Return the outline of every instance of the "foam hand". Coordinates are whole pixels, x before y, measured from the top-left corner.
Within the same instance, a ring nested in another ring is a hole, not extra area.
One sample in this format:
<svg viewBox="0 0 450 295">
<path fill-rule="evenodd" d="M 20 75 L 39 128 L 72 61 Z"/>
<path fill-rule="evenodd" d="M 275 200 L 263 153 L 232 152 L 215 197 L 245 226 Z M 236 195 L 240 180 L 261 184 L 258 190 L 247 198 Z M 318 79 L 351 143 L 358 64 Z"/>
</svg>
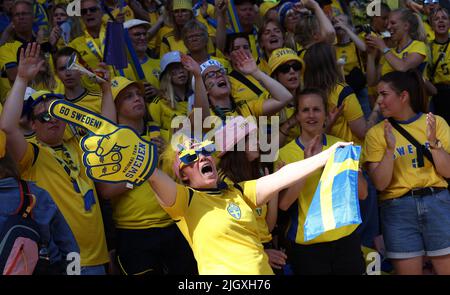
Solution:
<svg viewBox="0 0 450 295">
<path fill-rule="evenodd" d="M 83 137 L 80 143 L 83 153 L 83 162 L 87 170 L 87 175 L 94 180 L 98 181 L 115 183 L 120 182 L 127 182 L 135 185 L 139 185 L 146 181 L 152 174 L 157 165 L 157 149 L 154 144 L 143 139 L 131 128 L 124 126 L 118 126 L 105 118 L 86 109 L 62 100 L 58 100 L 51 103 L 49 111 L 52 116 L 67 122 L 87 129 L 90 133 Z"/>
</svg>

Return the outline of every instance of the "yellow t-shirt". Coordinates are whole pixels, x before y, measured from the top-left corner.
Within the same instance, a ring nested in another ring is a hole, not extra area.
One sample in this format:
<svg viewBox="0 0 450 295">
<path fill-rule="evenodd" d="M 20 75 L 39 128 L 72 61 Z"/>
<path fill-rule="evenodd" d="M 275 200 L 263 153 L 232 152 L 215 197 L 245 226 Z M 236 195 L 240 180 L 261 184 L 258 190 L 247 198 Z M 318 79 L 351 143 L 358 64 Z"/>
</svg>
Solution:
<svg viewBox="0 0 450 295">
<path fill-rule="evenodd" d="M 231 94 L 235 101 L 238 102 L 242 100 L 247 101 L 251 101 L 259 98 L 263 95 L 268 98 L 268 92 L 265 87 L 262 86 L 253 76 L 249 75 L 245 75 L 233 69 L 228 75 L 229 81 L 231 85 Z M 248 87 L 248 85 L 252 85 L 252 88 Z M 245 81 L 244 83 L 240 81 Z"/>
<path fill-rule="evenodd" d="M 359 68 L 362 70 L 363 68 L 361 64 L 360 65 L 359 53 L 354 43 L 350 41 L 351 42 L 349 42 L 345 44 L 336 44 L 335 46 L 337 59 L 341 58 L 345 60 L 345 63 L 343 68 L 344 70 L 344 74 L 345 76 L 349 74 L 355 67 Z"/>
<path fill-rule="evenodd" d="M 319 169 L 314 172 L 307 178 L 305 183 L 296 202 L 292 206 L 289 212 L 290 217 L 287 232 L 287 238 L 296 243 L 306 245 L 334 241 L 349 235 L 356 229 L 357 225 L 350 225 L 335 229 L 325 232 L 312 240 L 306 242 L 304 239 L 304 226 L 307 214 L 320 179 L 323 169 Z M 279 156 L 279 160 L 287 164 L 302 160 L 304 159 L 304 146 L 297 138 L 280 149 Z M 325 135 L 322 140 L 323 148 L 322 150 L 326 150 L 335 143 L 343 140 L 330 135 Z"/>
<path fill-rule="evenodd" d="M 426 44 L 424 42 L 413 40 L 406 46 L 401 51 L 393 50 L 391 51 L 395 56 L 401 59 L 405 58 L 409 54 L 413 53 L 417 53 L 425 57 L 424 61 L 417 67 L 421 72 L 423 72 L 429 59 L 428 58 L 428 54 L 429 50 Z M 380 64 L 382 65 L 381 72 L 381 76 L 390 72 L 394 71 L 394 69 L 385 58 L 383 55 L 380 60 Z"/>
<path fill-rule="evenodd" d="M 344 139 L 346 141 L 352 141 L 358 144 L 362 144 L 362 140 L 358 139 L 352 132 L 348 123 L 364 116 L 361 107 L 358 100 L 351 87 L 345 84 L 338 83 L 336 87 L 329 96 L 328 101 L 328 109 L 331 110 L 338 106 L 339 101 L 344 104 L 343 113 L 337 119 L 330 132 L 331 135 Z"/>
<path fill-rule="evenodd" d="M 88 212 L 85 208 L 83 194 L 76 192 L 71 178 L 57 159 L 62 157 L 60 148 L 51 149 L 50 147 L 28 143 L 27 151 L 20 163 L 21 173 L 22 179 L 33 181 L 39 186 L 47 190 L 51 195 L 70 227 L 76 239 L 80 249 L 81 261 L 81 266 L 91 266 L 103 264 L 109 261 L 101 212 L 94 184 L 90 178 L 86 175 L 86 170 L 82 167 L 81 150 L 76 140 L 72 140 L 63 144 L 79 168 L 79 178 L 86 184 L 88 188 L 93 190 L 95 202 Z"/>
<path fill-rule="evenodd" d="M 134 188 L 121 195 L 111 199 L 111 203 L 113 211 L 113 219 L 116 227 L 126 229 L 136 229 L 159 228 L 166 227 L 174 223 L 170 216 L 161 207 L 156 197 L 155 193 L 148 182 L 146 182 L 141 185 Z M 153 124 L 147 124 L 147 133 L 141 137 L 149 141 L 153 138 L 159 135 L 159 127 Z"/>
<path fill-rule="evenodd" d="M 22 47 L 22 42 L 15 40 L 16 41 L 6 43 L 0 46 L 0 69 L 1 73 L 0 80 L 0 101 L 4 102 L 11 88 L 11 87 L 6 71 L 8 69 L 13 68 L 18 66 L 17 61 L 17 52 L 21 45 Z"/>
<path fill-rule="evenodd" d="M 145 76 L 145 81 L 149 83 L 154 86 L 154 87 L 159 89 L 160 83 L 159 84 L 160 66 L 160 60 L 158 59 L 154 59 L 147 57 L 146 58 L 141 65 L 142 70 Z M 124 69 L 123 70 L 123 76 L 131 80 L 135 81 L 139 81 L 139 79 L 137 75 L 129 63 L 128 67 Z"/>
<path fill-rule="evenodd" d="M 256 201 L 256 181 L 240 182 L 241 190 L 231 186 L 224 190 L 200 191 L 191 189 L 177 184 L 177 195 L 175 204 L 171 207 L 163 207 L 175 220 L 180 220 L 186 225 L 179 228 L 184 236 L 192 242 L 191 246 L 198 265 L 200 275 L 241 275 L 245 274 L 262 275 L 274 274 L 268 262 L 268 257 L 265 253 L 259 237 L 257 224 L 254 212 Z"/>
<path fill-rule="evenodd" d="M 86 88 L 85 91 L 78 97 L 74 99 L 70 100 L 66 98 L 68 101 L 81 107 L 86 108 L 98 114 L 101 114 L 101 112 L 102 94 L 100 92 L 88 91 Z"/>
<path fill-rule="evenodd" d="M 68 46 L 78 51 L 81 57 L 87 64 L 92 70 L 98 68 L 98 64 L 103 61 L 103 54 L 105 45 L 104 43 L 106 31 L 106 27 L 102 26 L 100 33 L 98 38 L 92 38 L 87 31 L 84 31 L 84 34 L 76 38 L 69 43 Z"/>
<path fill-rule="evenodd" d="M 168 143 L 170 139 L 172 134 L 171 122 L 173 118 L 177 116 L 187 116 L 188 110 L 188 101 L 183 101 L 177 102 L 174 109 L 171 107 L 169 102 L 165 98 L 155 97 L 153 101 L 147 104 L 147 109 L 153 121 L 160 125 L 161 131 L 161 135 Z"/>
<path fill-rule="evenodd" d="M 433 40 L 430 46 L 431 50 L 432 62 L 428 68 L 430 71 L 434 68 L 437 61 L 439 58 L 439 62 L 437 65 L 433 76 L 430 72 L 428 76 L 432 79 L 432 83 L 437 84 L 441 83 L 446 84 L 450 84 L 450 73 L 449 69 L 450 65 L 450 50 L 449 46 L 450 42 L 449 41 L 443 44 L 441 44 Z M 439 56 L 443 51 L 444 56 L 440 59 Z"/>
<path fill-rule="evenodd" d="M 424 167 L 418 167 L 416 148 L 395 129 L 393 127 L 392 131 L 396 139 L 396 146 L 394 156 L 394 168 L 391 182 L 387 188 L 379 194 L 379 199 L 384 200 L 396 198 L 403 195 L 413 188 L 430 187 L 447 187 L 447 183 L 445 179 L 437 173 L 431 162 L 424 157 Z M 380 162 L 385 154 L 386 148 L 386 143 L 384 135 L 384 122 L 380 122 L 369 130 L 366 136 L 363 152 L 365 162 Z M 426 114 L 419 113 L 415 116 L 406 122 L 397 122 L 407 131 L 420 143 L 428 145 L 426 134 Z M 450 154 L 450 130 L 449 126 L 443 118 L 436 116 L 436 136 L 442 143 L 445 150 Z"/>
<path fill-rule="evenodd" d="M 263 244 L 272 241 L 272 236 L 269 230 L 266 219 L 268 209 L 266 204 L 263 205 L 254 209 L 254 213 L 257 221 L 259 235 L 260 239 Z M 232 180 L 225 176 L 222 176 L 221 179 L 229 186 L 233 186 L 234 184 Z M 219 175 L 223 175 L 220 173 L 219 171 Z"/>
</svg>

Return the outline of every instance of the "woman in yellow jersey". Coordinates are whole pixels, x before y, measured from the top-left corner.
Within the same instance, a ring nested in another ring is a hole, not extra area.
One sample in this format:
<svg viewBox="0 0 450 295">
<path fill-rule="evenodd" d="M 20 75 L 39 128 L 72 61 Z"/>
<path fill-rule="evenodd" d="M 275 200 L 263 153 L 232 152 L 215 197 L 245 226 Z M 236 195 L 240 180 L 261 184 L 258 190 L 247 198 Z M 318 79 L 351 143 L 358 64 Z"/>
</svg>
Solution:
<svg viewBox="0 0 450 295">
<path fill-rule="evenodd" d="M 324 233 L 310 241 L 305 242 L 303 226 L 316 189 L 321 176 L 322 170 L 318 170 L 304 181 L 299 182 L 280 194 L 279 207 L 290 214 L 290 222 L 286 234 L 291 246 L 288 252 L 289 262 L 292 267 L 294 274 L 356 274 L 363 274 L 365 270 L 359 235 L 355 231 L 358 225 L 350 225 L 332 230 Z M 340 139 L 324 133 L 324 127 L 327 114 L 327 98 L 323 91 L 316 89 L 304 89 L 297 97 L 297 108 L 296 119 L 301 128 L 301 135 L 289 143 L 280 150 L 279 161 L 286 164 L 306 159 L 330 147 Z M 363 200 L 367 195 L 367 184 L 360 171 L 358 178 L 358 197 Z"/>
<path fill-rule="evenodd" d="M 78 18 L 69 17 L 67 14 L 67 7 L 64 3 L 59 3 L 52 8 L 51 13 L 51 21 L 52 27 L 50 32 L 49 41 L 53 48 L 54 53 L 58 48 L 61 48 L 65 46 L 71 41 L 75 38 L 82 35 L 81 25 Z"/>
<path fill-rule="evenodd" d="M 418 17 L 418 15 L 407 9 L 396 9 L 389 14 L 389 22 L 387 28 L 391 35 L 390 40 L 395 44 L 395 48 L 391 48 L 387 47 L 383 39 L 372 34 L 366 36 L 366 42 L 367 46 L 382 53 L 382 57 L 378 64 L 375 64 L 375 55 L 376 51 L 372 50 L 368 50 L 367 67 L 367 77 L 369 86 L 373 86 L 377 84 L 381 76 L 392 71 L 406 71 L 410 69 L 418 69 L 423 72 L 428 61 L 428 49 L 426 44 L 424 43 L 426 39 L 422 24 Z"/>
<path fill-rule="evenodd" d="M 262 163 L 260 159 L 260 153 L 256 142 L 257 125 L 252 122 L 239 116 L 230 120 L 220 129 L 215 134 L 215 146 L 221 151 L 218 156 L 221 159 L 218 165 L 220 178 L 228 184 L 238 186 L 240 182 L 255 179 L 269 174 L 268 165 L 273 163 Z M 267 203 L 253 210 L 258 224 L 258 228 L 260 235 L 260 239 L 269 258 L 269 263 L 276 273 L 282 273 L 282 267 L 285 265 L 287 257 L 284 252 L 278 250 L 277 243 L 272 240 L 272 232 L 277 224 L 278 202 L 278 197 L 276 196 Z M 245 147 L 240 145 L 245 142 Z"/>
<path fill-rule="evenodd" d="M 278 81 L 295 97 L 301 89 L 301 71 L 303 67 L 301 59 L 297 55 L 295 51 L 289 48 L 281 48 L 275 50 L 269 59 L 270 71 L 270 75 Z M 281 146 L 300 135 L 300 131 L 298 127 L 296 127 L 297 123 L 295 119 L 295 104 L 294 100 L 291 100 L 286 107 L 279 112 L 280 128 L 280 133 L 279 137 Z"/>
<path fill-rule="evenodd" d="M 297 23 L 295 30 L 295 39 L 302 47 L 298 53 L 300 57 L 302 57 L 301 53 L 315 42 L 327 42 L 333 45 L 336 37 L 334 28 L 330 20 L 316 1 L 312 0 L 305 0 L 307 1 L 302 1 L 296 4 L 296 8 L 299 9 L 305 8 L 314 13 L 304 14 Z"/>
<path fill-rule="evenodd" d="M 196 264 L 191 250 L 172 219 L 160 206 L 150 185 L 146 183 L 138 187 L 129 187 L 124 183 L 117 184 L 101 183 L 97 187 L 100 196 L 111 201 L 114 222 L 116 229 L 116 251 L 117 263 L 122 273 L 128 275 L 173 274 L 197 274 Z M 112 81 L 112 91 L 115 108 L 117 112 L 117 124 L 129 126 L 144 138 L 157 144 L 160 152 L 165 147 L 161 140 L 158 126 L 149 121 L 143 97 L 143 85 L 129 80 L 123 77 L 115 77 Z"/>
<path fill-rule="evenodd" d="M 211 56 L 208 50 L 209 35 L 207 27 L 196 19 L 190 19 L 185 25 L 182 30 L 182 36 L 184 44 L 188 51 L 187 53 L 198 63 L 200 64 L 206 61 L 211 58 L 216 58 Z"/>
<path fill-rule="evenodd" d="M 240 71 L 236 63 L 231 56 L 231 53 L 241 49 L 251 54 L 250 42 L 247 35 L 244 33 L 234 33 L 232 34 L 228 34 L 226 39 L 225 54 L 229 61 L 231 68 L 228 72 L 228 77 L 231 88 L 231 94 L 236 103 L 243 100 L 248 102 L 254 100 L 261 98 L 267 98 L 268 93 L 265 87 L 257 80 L 250 75 L 245 74 Z"/>
<path fill-rule="evenodd" d="M 450 123 L 450 61 L 450 47 L 449 49 L 450 40 L 448 32 L 450 27 L 450 23 L 448 11 L 444 8 L 440 8 L 435 10 L 430 14 L 430 18 L 435 36 L 435 38 L 430 45 L 431 49 L 431 58 L 428 75 L 431 81 L 437 90 L 437 94 L 433 96 L 432 103 L 433 113 L 442 117 L 449 123 Z"/>
<path fill-rule="evenodd" d="M 270 115 L 274 114 L 283 108 L 293 97 L 288 90 L 277 81 L 264 73 L 258 68 L 250 52 L 240 49 L 232 52 L 231 56 L 234 60 L 239 71 L 246 75 L 250 75 L 257 80 L 264 84 L 271 96 L 267 99 L 260 98 L 249 102 L 245 101 L 235 102 L 231 94 L 231 88 L 225 69 L 218 61 L 210 60 L 200 65 L 197 73 L 194 73 L 195 77 L 196 96 L 200 97 L 195 102 L 194 106 L 202 109 L 203 114 L 211 114 L 219 117 L 221 121 L 225 122 L 227 116 L 233 116 L 240 115 L 245 117 L 252 116 L 257 118 L 262 115 Z M 203 79 L 197 79 L 198 75 Z"/>
<path fill-rule="evenodd" d="M 168 15 L 171 23 L 173 27 L 171 31 L 162 36 L 160 51 L 160 57 L 161 57 L 168 52 L 173 51 L 179 51 L 183 53 L 187 53 L 187 49 L 183 42 L 182 30 L 185 24 L 190 20 L 194 18 L 194 13 L 192 9 L 192 0 L 172 0 L 172 7 L 167 10 Z"/>
<path fill-rule="evenodd" d="M 360 39 L 358 35 L 355 33 L 350 18 L 346 15 L 342 14 L 333 18 L 333 24 L 336 30 L 337 42 L 335 46 L 338 63 L 342 68 L 345 79 L 345 82 L 351 86 L 355 93 L 360 103 L 366 119 L 369 117 L 371 110 L 369 103 L 367 84 L 362 57 L 366 50 L 366 45 L 363 39 Z"/>
<path fill-rule="evenodd" d="M 396 71 L 383 75 L 377 88 L 380 97 L 379 104 L 384 117 L 389 118 L 370 129 L 366 137 L 364 148 L 365 159 L 369 174 L 379 192 L 381 226 L 385 244 L 386 257 L 391 259 L 397 274 L 422 275 L 422 258 L 428 255 L 437 274 L 450 274 L 450 196 L 445 178 L 450 178 L 450 127 L 442 118 L 431 113 L 425 114 L 426 107 L 422 76 L 416 71 L 400 72 Z M 418 145 L 422 145 L 421 152 L 396 128 L 402 128 L 416 140 Z"/>
<path fill-rule="evenodd" d="M 295 6 L 293 2 L 286 2 L 281 4 L 278 10 L 279 18 L 279 22 L 286 33 L 285 36 L 285 46 L 290 47 L 297 51 L 298 51 L 295 39 L 295 27 L 299 20 L 302 16 L 299 11 Z"/>
<path fill-rule="evenodd" d="M 362 143 L 367 130 L 374 124 L 378 118 L 378 108 L 374 109 L 366 122 L 359 102 L 351 87 L 343 82 L 343 78 L 337 64 L 335 51 L 330 44 L 322 42 L 313 45 L 308 48 L 304 57 L 305 66 L 304 79 L 304 86 L 307 88 L 318 88 L 324 90 L 328 98 L 328 109 L 333 113 L 333 117 L 328 119 L 327 126 L 331 135 L 348 140 L 352 140 L 358 143 Z"/>
<path fill-rule="evenodd" d="M 254 209 L 268 202 L 281 190 L 286 188 L 303 179 L 317 169 L 323 166 L 331 154 L 338 147 L 348 143 L 336 143 L 332 148 L 304 161 L 292 163 L 281 168 L 278 172 L 253 180 L 238 183 L 240 188 L 233 186 L 219 187 L 219 178 L 214 160 L 210 155 L 213 151 L 212 142 L 208 141 L 201 143 L 189 140 L 180 140 L 181 144 L 177 144 L 173 147 L 176 151 L 173 168 L 175 173 L 184 184 L 178 184 L 171 178 L 157 168 L 148 180 L 156 194 L 160 203 L 173 219 L 180 220 L 178 224 L 185 237 L 190 241 L 198 266 L 200 274 L 273 274 L 259 236 Z"/>
<path fill-rule="evenodd" d="M 285 32 L 280 23 L 276 20 L 266 19 L 262 25 L 259 30 L 259 37 L 260 47 L 263 51 L 263 56 L 259 60 L 259 68 L 264 72 L 268 74 L 270 72 L 270 68 L 268 64 L 268 61 L 273 51 L 279 48 L 284 47 L 285 40 L 284 36 Z"/>
<path fill-rule="evenodd" d="M 172 119 L 177 116 L 186 116 L 190 111 L 194 102 L 190 76 L 189 72 L 182 66 L 180 52 L 176 51 L 165 53 L 160 62 L 161 67 L 160 80 L 160 92 L 158 96 L 149 103 L 147 107 L 151 117 L 154 121 L 160 125 L 162 135 L 165 140 L 169 141 L 173 131 L 171 125 Z"/>
</svg>

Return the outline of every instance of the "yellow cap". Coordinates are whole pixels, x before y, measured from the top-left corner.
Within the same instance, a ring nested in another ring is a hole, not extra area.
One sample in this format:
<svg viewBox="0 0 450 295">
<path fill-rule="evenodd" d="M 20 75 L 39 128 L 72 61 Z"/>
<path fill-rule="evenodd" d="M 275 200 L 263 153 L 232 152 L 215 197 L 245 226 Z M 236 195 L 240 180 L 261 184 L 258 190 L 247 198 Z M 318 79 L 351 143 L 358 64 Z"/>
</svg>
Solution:
<svg viewBox="0 0 450 295">
<path fill-rule="evenodd" d="M 270 1 L 264 1 L 259 7 L 259 13 L 262 18 L 264 18 L 267 12 L 271 9 L 277 6 L 280 2 L 278 1 L 272 1 L 268 0 Z"/>
<path fill-rule="evenodd" d="M 64 95 L 51 92 L 47 90 L 40 90 L 35 92 L 34 92 L 30 95 L 27 97 L 25 97 L 22 113 L 22 115 L 29 114 L 34 108 L 37 105 L 44 99 L 54 98 L 57 99 L 63 99 Z"/>
<path fill-rule="evenodd" d="M 280 48 L 275 50 L 274 50 L 271 55 L 268 62 L 270 70 L 269 74 L 272 75 L 273 72 L 281 65 L 289 61 L 293 60 L 301 62 L 301 60 L 293 49 L 289 48 Z"/>
<path fill-rule="evenodd" d="M 142 96 L 144 93 L 144 89 L 142 84 L 138 82 L 134 81 L 132 81 L 124 77 L 120 76 L 115 76 L 111 81 L 111 85 L 113 100 L 117 100 L 116 99 L 120 92 L 130 85 L 132 84 L 136 84 L 141 90 L 142 92 Z"/>
<path fill-rule="evenodd" d="M 3 158 L 5 156 L 6 148 L 6 134 L 2 131 L 4 130 L 0 130 L 0 158 Z"/>
<path fill-rule="evenodd" d="M 173 10 L 179 10 L 181 9 L 192 10 L 193 6 L 192 5 L 192 0 L 173 0 Z"/>
</svg>

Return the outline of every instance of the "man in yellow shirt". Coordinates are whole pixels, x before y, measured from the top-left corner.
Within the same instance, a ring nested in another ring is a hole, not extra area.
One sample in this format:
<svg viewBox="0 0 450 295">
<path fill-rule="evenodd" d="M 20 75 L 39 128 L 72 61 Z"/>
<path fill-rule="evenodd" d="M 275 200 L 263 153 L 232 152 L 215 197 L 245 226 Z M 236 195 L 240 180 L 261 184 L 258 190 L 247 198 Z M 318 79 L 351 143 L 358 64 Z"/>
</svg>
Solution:
<svg viewBox="0 0 450 295">
<path fill-rule="evenodd" d="M 19 121 L 23 104 L 23 98 L 28 81 L 32 80 L 39 70 L 39 48 L 36 43 L 28 45 L 26 54 L 22 53 L 18 68 L 18 73 L 0 120 L 0 128 L 4 130 L 8 137 L 8 149 L 15 160 L 20 164 L 23 178 L 34 181 L 49 192 L 69 225 L 79 245 L 81 260 L 81 274 L 105 274 L 104 264 L 109 261 L 101 212 L 94 184 L 92 180 L 87 176 L 81 155 L 81 150 L 77 140 L 63 141 L 66 123 L 49 116 L 47 109 L 50 102 L 54 100 L 53 94 L 49 92 L 40 96 L 32 106 L 31 115 L 33 128 L 36 132 L 37 144 L 27 143 L 19 126 Z"/>
<path fill-rule="evenodd" d="M 129 60 L 128 67 L 122 70 L 119 70 L 119 73 L 130 80 L 143 82 L 145 89 L 145 99 L 148 100 L 154 97 L 157 93 L 159 88 L 160 60 L 151 58 L 148 54 L 148 46 L 149 40 L 147 32 L 150 27 L 150 23 L 137 19 L 132 19 L 124 22 L 124 28 L 128 30 L 128 34 L 132 44 L 132 46 L 136 54 L 136 58 L 139 64 L 135 65 L 133 60 Z"/>
</svg>

